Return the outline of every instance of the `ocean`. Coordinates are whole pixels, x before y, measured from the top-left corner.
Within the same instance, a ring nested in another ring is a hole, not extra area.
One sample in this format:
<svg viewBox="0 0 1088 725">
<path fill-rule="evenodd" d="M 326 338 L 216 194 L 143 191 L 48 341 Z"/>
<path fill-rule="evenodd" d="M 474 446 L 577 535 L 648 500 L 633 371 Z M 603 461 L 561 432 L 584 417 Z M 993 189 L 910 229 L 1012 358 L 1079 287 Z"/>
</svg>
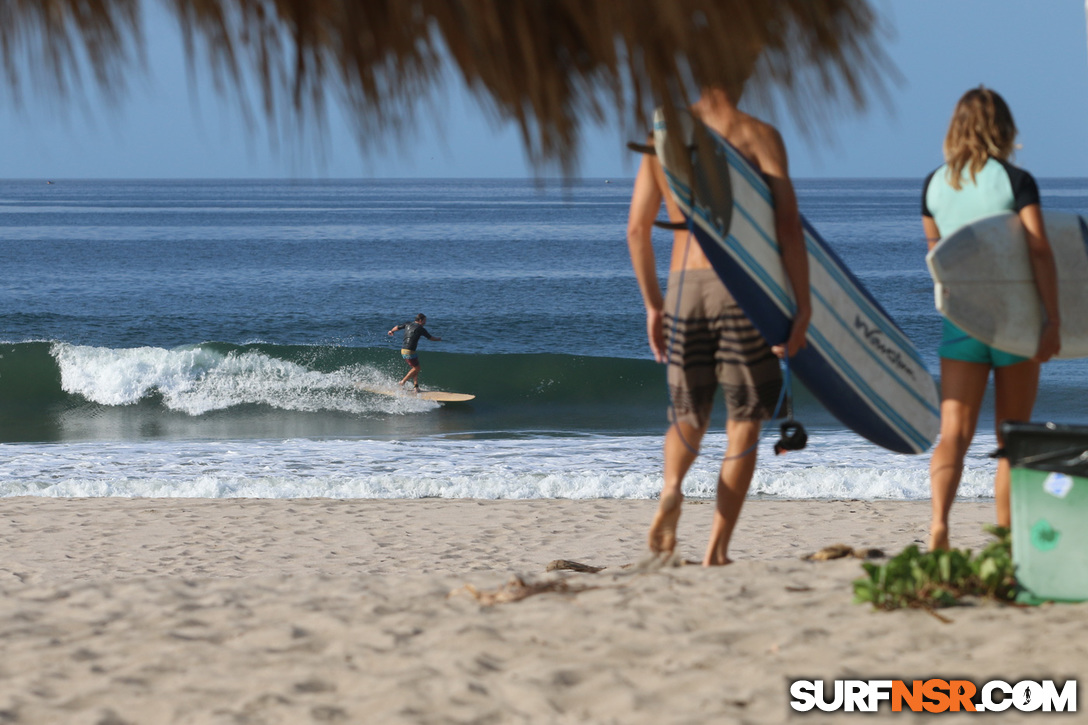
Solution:
<svg viewBox="0 0 1088 725">
<path fill-rule="evenodd" d="M 0 180 L 0 496 L 455 498 L 653 498 L 661 488 L 661 444 L 668 402 L 663 368 L 650 360 L 641 301 L 627 255 L 625 229 L 631 179 L 587 179 L 572 181 L 496 180 L 220 181 Z M 930 370 L 936 374 L 939 331 L 920 222 L 920 179 L 797 180 L 801 210 L 918 346 Z M 906 456 L 879 449 L 837 423 L 801 388 L 793 412 L 810 430 L 807 450 L 774 456 L 775 425 L 765 429 L 752 495 L 762 499 L 918 499 L 928 497 L 928 455 Z M 388 330 L 421 312 L 441 342 L 420 342 L 423 387 L 476 394 L 475 401 L 446 405 L 370 393 L 358 387 L 393 387 L 407 369 Z M 1074 359 L 1045 365 L 1035 419 L 1088 424 L 1088 361 Z M 960 491 L 967 498 L 992 497 L 993 413 L 985 408 Z M 725 438 L 722 405 L 684 490 L 692 497 L 712 497 Z M 1044 207 L 1088 212 L 1088 179 L 1040 179 Z M 669 233 L 659 232 L 659 271 L 665 273 Z"/>
</svg>

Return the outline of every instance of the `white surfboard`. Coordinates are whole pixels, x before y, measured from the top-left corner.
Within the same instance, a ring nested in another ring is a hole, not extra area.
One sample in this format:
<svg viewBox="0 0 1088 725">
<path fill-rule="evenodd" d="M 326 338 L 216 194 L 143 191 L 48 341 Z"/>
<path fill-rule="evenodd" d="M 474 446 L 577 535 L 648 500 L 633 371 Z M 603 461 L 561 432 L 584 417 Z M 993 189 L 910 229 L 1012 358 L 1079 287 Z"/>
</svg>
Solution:
<svg viewBox="0 0 1088 725">
<path fill-rule="evenodd" d="M 1043 310 L 1030 264 L 1025 234 L 1017 214 L 1008 212 L 986 218 L 965 226 L 942 239 L 927 255 L 926 260 L 935 283 L 936 308 L 951 321 L 973 337 L 1000 350 L 1027 357 L 1035 355 L 1041 331 Z M 1044 220 L 1048 239 L 1056 261 L 1061 322 L 1061 358 L 1088 357 L 1088 224 L 1077 214 L 1046 210 Z"/>
<path fill-rule="evenodd" d="M 432 390 L 420 391 L 415 391 L 409 388 L 383 388 L 365 385 L 357 382 L 356 389 L 366 392 L 393 397 L 399 397 L 426 400 L 436 402 L 465 402 L 475 399 L 475 395 Z"/>
<path fill-rule="evenodd" d="M 929 449 L 939 430 L 939 405 L 936 385 L 913 344 L 807 221 L 802 218 L 808 257 L 813 314 L 807 334 L 807 346 L 790 362 L 791 370 L 832 414 L 858 434 L 894 452 L 919 453 Z M 654 128 L 655 148 L 665 170 L 672 195 L 691 224 L 695 238 L 742 309 L 768 342 L 776 345 L 786 340 L 796 306 L 784 271 L 776 238 L 773 199 L 768 185 L 761 173 L 730 144 L 686 113 L 681 113 L 683 149 L 679 158 L 669 141 L 662 111 L 657 113 Z M 700 141 L 713 145 L 714 164 L 706 169 L 688 159 L 688 149 Z"/>
</svg>

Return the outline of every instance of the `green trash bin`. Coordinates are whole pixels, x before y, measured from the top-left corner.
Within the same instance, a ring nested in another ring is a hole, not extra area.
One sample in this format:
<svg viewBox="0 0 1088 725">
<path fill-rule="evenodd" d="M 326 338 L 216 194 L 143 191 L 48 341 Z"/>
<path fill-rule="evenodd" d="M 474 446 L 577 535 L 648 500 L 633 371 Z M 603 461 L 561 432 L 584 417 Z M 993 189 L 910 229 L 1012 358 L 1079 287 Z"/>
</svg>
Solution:
<svg viewBox="0 0 1088 725">
<path fill-rule="evenodd" d="M 1000 427 L 1005 441 L 1004 450 L 1011 466 L 1011 503 L 1012 549 L 1017 581 L 1021 590 L 1017 601 L 1033 603 L 1044 601 L 1088 601 L 1088 426 L 1061 425 L 1050 423 L 1005 423 Z"/>
</svg>

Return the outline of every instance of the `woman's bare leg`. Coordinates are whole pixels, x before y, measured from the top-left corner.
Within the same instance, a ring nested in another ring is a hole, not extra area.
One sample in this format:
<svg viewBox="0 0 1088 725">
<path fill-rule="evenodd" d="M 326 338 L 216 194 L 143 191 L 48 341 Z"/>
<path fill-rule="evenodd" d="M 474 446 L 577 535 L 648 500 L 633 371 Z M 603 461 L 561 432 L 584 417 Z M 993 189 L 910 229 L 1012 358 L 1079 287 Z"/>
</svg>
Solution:
<svg viewBox="0 0 1088 725">
<path fill-rule="evenodd" d="M 1040 368 L 1040 364 L 1030 360 L 1014 365 L 995 369 L 995 423 L 999 446 L 1005 445 L 1000 430 L 1000 423 L 1007 420 L 1025 422 L 1030 419 L 1037 394 Z M 1003 527 L 1011 527 L 1011 507 L 1010 500 L 1011 472 L 1007 458 L 1000 458 L 995 479 L 995 492 L 997 524 Z"/>
<path fill-rule="evenodd" d="M 979 410 L 989 376 L 990 365 L 941 358 L 941 412 L 940 437 L 930 463 L 932 514 L 929 544 L 929 550 L 949 548 L 949 514 L 962 474 L 964 458 L 975 433 Z"/>
</svg>

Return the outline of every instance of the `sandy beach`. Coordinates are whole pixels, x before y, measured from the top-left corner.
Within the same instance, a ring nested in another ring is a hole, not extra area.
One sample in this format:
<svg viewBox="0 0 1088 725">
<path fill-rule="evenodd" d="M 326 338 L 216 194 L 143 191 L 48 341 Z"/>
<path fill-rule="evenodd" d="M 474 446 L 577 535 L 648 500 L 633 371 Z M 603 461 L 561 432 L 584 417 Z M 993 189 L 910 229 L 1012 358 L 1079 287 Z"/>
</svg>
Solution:
<svg viewBox="0 0 1088 725">
<path fill-rule="evenodd" d="M 1024 608 L 983 604 L 943 610 L 949 624 L 923 611 L 879 612 L 852 603 L 851 581 L 863 573 L 857 559 L 808 562 L 799 557 L 836 542 L 894 553 L 925 538 L 929 502 L 749 501 L 740 521 L 729 567 L 621 568 L 640 560 L 655 501 L 622 500 L 475 501 L 471 500 L 0 499 L 0 643 L 0 723 L 128 723 L 774 723 L 800 719 L 809 722 L 913 722 L 921 717 L 906 713 L 800 715 L 789 708 L 789 683 L 796 679 L 961 678 L 973 681 L 1076 678 L 1088 664 L 1086 604 Z M 988 541 L 980 526 L 992 518 L 992 503 L 960 502 L 953 511 L 953 545 L 978 548 Z M 689 500 L 680 527 L 681 554 L 698 559 L 709 527 L 712 504 Z M 471 593 L 495 592 L 514 576 L 559 590 L 488 606 Z M 597 574 L 545 571 L 556 558 L 607 567 Z M 992 716 L 1002 722 L 1038 722 L 1040 717 L 1010 711 Z M 945 714 L 949 722 L 990 720 L 990 715 Z"/>
</svg>

